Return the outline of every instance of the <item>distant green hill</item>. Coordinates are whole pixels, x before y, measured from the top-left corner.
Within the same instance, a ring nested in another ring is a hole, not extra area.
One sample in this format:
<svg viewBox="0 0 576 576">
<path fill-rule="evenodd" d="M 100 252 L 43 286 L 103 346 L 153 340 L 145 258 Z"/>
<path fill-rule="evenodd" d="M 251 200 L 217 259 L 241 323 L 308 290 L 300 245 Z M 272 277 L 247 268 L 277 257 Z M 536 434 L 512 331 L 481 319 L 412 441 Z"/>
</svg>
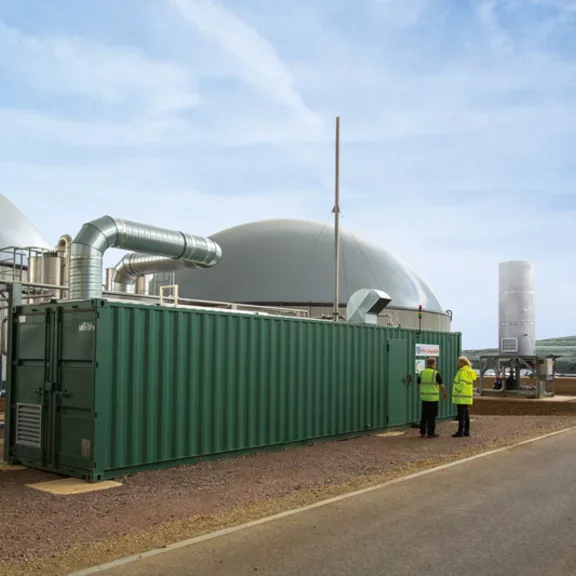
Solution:
<svg viewBox="0 0 576 576">
<path fill-rule="evenodd" d="M 568 336 L 570 337 L 550 338 L 537 341 L 537 346 L 536 350 L 537 354 L 543 356 L 551 354 L 562 356 L 557 361 L 557 374 L 576 374 L 576 336 Z M 462 352 L 472 361 L 476 367 L 479 363 L 479 357 L 483 355 L 497 354 L 497 349 L 484 349 L 482 350 L 466 350 Z"/>
</svg>

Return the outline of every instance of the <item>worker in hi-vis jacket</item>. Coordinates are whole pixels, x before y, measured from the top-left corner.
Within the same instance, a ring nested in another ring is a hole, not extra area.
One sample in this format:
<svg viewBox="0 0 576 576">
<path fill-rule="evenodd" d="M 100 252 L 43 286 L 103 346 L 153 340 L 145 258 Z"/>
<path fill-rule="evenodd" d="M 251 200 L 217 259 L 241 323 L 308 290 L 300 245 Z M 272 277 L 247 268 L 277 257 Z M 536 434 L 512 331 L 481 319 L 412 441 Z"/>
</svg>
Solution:
<svg viewBox="0 0 576 576">
<path fill-rule="evenodd" d="M 470 421 L 469 408 L 473 403 L 473 384 L 478 377 L 470 362 L 466 357 L 463 356 L 458 359 L 458 370 L 455 376 L 452 391 L 452 403 L 456 405 L 458 416 L 458 430 L 452 437 L 466 437 L 470 436 Z"/>
<path fill-rule="evenodd" d="M 420 391 L 420 396 L 422 403 L 422 412 L 420 424 L 420 433 L 422 438 L 436 438 L 440 436 L 436 432 L 436 420 L 438 413 L 440 397 L 440 390 L 445 401 L 447 398 L 447 393 L 441 376 L 436 369 L 436 358 L 427 358 L 427 368 L 420 373 L 417 381 Z"/>
</svg>

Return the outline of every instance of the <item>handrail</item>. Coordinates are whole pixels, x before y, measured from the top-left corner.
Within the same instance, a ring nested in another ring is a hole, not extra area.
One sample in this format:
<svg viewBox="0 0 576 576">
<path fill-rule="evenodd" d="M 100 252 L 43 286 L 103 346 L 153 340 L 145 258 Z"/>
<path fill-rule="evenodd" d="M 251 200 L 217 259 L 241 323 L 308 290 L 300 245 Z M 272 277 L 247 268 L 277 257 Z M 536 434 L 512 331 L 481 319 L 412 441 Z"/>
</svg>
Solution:
<svg viewBox="0 0 576 576">
<path fill-rule="evenodd" d="M 6 343 L 7 343 L 7 337 L 4 336 L 4 324 L 7 324 L 8 320 L 8 316 L 7 316 L 0 319 L 0 354 L 6 356 L 8 355 Z"/>
<path fill-rule="evenodd" d="M 272 306 L 248 304 L 232 302 L 216 301 L 178 297 L 178 305 L 216 307 L 232 309 L 243 309 L 247 311 L 262 312 L 269 311 L 281 315 L 287 316 L 291 315 L 302 318 L 308 318 L 309 314 L 307 310 L 292 308 L 287 308 Z M 137 299 L 146 300 L 159 301 L 161 296 L 110 291 L 103 291 L 103 297 L 109 296 L 132 300 Z M 65 285 L 39 284 L 40 283 L 21 282 L 10 280 L 0 280 L 0 284 L 19 284 L 28 288 L 36 288 L 50 290 L 55 290 L 68 291 L 69 287 Z M 167 296 L 162 299 L 166 301 L 174 300 L 172 296 Z M 30 298 L 34 296 L 26 294 L 23 297 Z M 42 297 L 48 297 L 45 293 Z M 63 302 L 68 301 L 64 298 Z"/>
<path fill-rule="evenodd" d="M 173 285 L 164 285 L 160 286 L 160 305 L 163 305 L 166 298 L 163 291 L 171 289 L 173 290 L 173 295 L 170 299 L 174 301 L 174 306 L 178 306 L 179 297 L 178 299 L 179 293 L 179 284 Z"/>
</svg>

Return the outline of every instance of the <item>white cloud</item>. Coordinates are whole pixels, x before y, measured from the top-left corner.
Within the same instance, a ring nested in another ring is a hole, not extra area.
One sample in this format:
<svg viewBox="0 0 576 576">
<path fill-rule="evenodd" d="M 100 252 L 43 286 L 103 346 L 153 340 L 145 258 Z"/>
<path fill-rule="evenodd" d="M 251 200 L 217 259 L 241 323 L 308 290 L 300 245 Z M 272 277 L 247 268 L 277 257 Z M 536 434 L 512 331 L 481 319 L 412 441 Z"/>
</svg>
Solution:
<svg viewBox="0 0 576 576">
<path fill-rule="evenodd" d="M 128 104 L 132 106 L 141 101 L 146 105 L 145 113 L 160 114 L 187 109 L 198 104 L 195 79 L 190 71 L 180 65 L 152 58 L 131 47 L 99 45 L 81 38 L 71 37 L 29 36 L 0 22 L 0 71 L 3 67 L 19 80 L 26 83 L 36 91 L 51 94 L 75 94 L 87 96 L 108 104 Z"/>
<path fill-rule="evenodd" d="M 552 8 L 564 13 L 576 15 L 576 0 L 528 0 L 531 4 L 548 8 Z"/>
<path fill-rule="evenodd" d="M 329 62 L 312 62 L 312 75 L 301 76 L 302 83 L 315 99 L 340 101 L 344 98 L 361 102 L 361 106 L 338 105 L 343 117 L 343 140 L 349 142 L 373 142 L 422 136 L 452 135 L 467 138 L 469 134 L 499 130 L 502 148 L 510 143 L 509 138 L 520 148 L 535 144 L 541 134 L 567 133 L 573 127 L 572 117 L 565 105 L 555 103 L 548 98 L 560 89 L 571 90 L 576 84 L 575 65 L 544 54 L 509 54 L 488 67 L 475 58 L 457 58 L 417 74 L 377 65 L 377 60 L 358 59 L 358 66 L 343 70 Z M 110 146 L 183 145 L 201 142 L 235 146 L 313 142 L 330 142 L 333 138 L 333 125 L 294 121 L 281 113 L 264 118 L 256 105 L 236 102 L 234 96 L 226 109 L 228 114 L 213 114 L 209 124 L 178 118 L 129 118 L 139 98 L 149 100 L 150 110 L 164 110 L 184 105 L 194 94 L 180 87 L 191 81 L 191 72 L 170 62 L 160 62 L 126 49 L 95 46 L 81 39 L 56 41 L 24 36 L 4 27 L 0 38 L 12 38 L 6 45 L 12 49 L 11 61 L 24 62 L 24 69 L 45 70 L 40 75 L 28 74 L 28 79 L 48 89 L 66 93 L 81 91 L 107 101 L 124 100 L 130 112 L 114 121 L 105 118 L 98 122 L 38 111 L 2 110 L 3 134 L 84 146 Z M 307 118 L 318 119 L 303 103 L 291 72 L 266 39 L 221 7 L 207 0 L 171 0 L 180 12 L 205 34 L 234 55 L 247 81 L 258 86 L 272 98 Z M 527 92 L 537 99 L 533 103 L 510 107 L 494 100 L 507 95 L 511 90 Z M 495 20 L 493 1 L 482 2 L 490 39 Z M 537 125 L 536 138 L 527 140 L 522 133 Z M 396 11 L 399 0 L 394 0 L 385 4 Z M 207 97 L 201 110 L 213 110 Z M 413 0 L 401 6 L 416 10 Z M 354 61 L 353 48 L 347 65 Z"/>
<path fill-rule="evenodd" d="M 536 263 L 537 291 L 537 326 L 539 337 L 573 334 L 574 314 L 556 314 L 559 306 L 570 301 L 569 291 L 561 288 L 572 285 L 573 274 L 563 264 L 571 259 L 571 243 L 566 240 L 566 233 L 573 225 L 576 209 L 547 211 L 546 204 L 554 205 L 555 199 L 536 201 L 532 195 L 523 199 L 514 195 L 478 195 L 472 199 L 462 200 L 455 205 L 439 205 L 436 198 L 411 194 L 400 202 L 392 203 L 372 201 L 370 208 L 350 209 L 344 225 L 362 231 L 378 244 L 398 254 L 424 278 L 438 295 L 443 306 L 454 311 L 454 330 L 463 331 L 464 347 L 481 347 L 496 343 L 498 267 L 498 261 L 525 259 Z"/>
<path fill-rule="evenodd" d="M 314 125 L 319 125 L 321 121 L 304 103 L 294 84 L 294 80 L 288 67 L 281 59 L 272 45 L 260 33 L 219 4 L 211 0 L 169 0 L 171 5 L 185 18 L 196 26 L 198 30 L 213 40 L 223 49 L 231 54 L 237 60 L 241 77 L 276 102 L 296 112 L 299 118 Z"/>
<path fill-rule="evenodd" d="M 408 28 L 420 23 L 429 6 L 429 0 L 373 0 L 373 12 L 380 21 L 388 25 L 399 28 Z"/>
<path fill-rule="evenodd" d="M 498 4 L 498 0 L 483 0 L 477 4 L 477 11 L 481 23 L 486 31 L 491 49 L 496 56 L 504 56 L 514 53 L 515 49 L 515 43 L 507 32 L 499 25 L 496 10 Z"/>
<path fill-rule="evenodd" d="M 172 175 L 169 162 L 152 158 L 131 161 L 106 161 L 80 166 L 72 164 L 56 165 L 28 163 L 0 163 L 2 178 L 2 194 L 17 205 L 36 226 L 49 243 L 55 243 L 61 234 L 68 233 L 74 236 L 84 223 L 105 214 L 200 235 L 210 235 L 222 229 L 251 221 L 272 218 L 315 218 L 317 207 L 307 190 L 297 190 L 280 181 L 276 188 L 270 188 L 266 194 L 246 188 L 239 190 L 231 185 L 225 193 L 204 192 L 195 187 L 192 178 L 188 186 L 182 184 L 180 174 Z M 118 251 L 107 252 L 105 264 L 112 267 L 119 259 Z M 327 205 L 324 212 L 320 206 L 321 218 L 329 209 Z"/>
<path fill-rule="evenodd" d="M 307 217 L 325 222 L 333 204 L 334 122 L 318 123 L 317 118 L 342 117 L 341 181 L 343 224 L 393 250 L 428 281 L 445 307 L 455 310 L 455 328 L 463 330 L 465 345 L 489 345 L 495 343 L 497 261 L 524 257 L 537 262 L 539 336 L 569 333 L 576 317 L 560 318 L 555 309 L 569 303 L 574 274 L 567 265 L 573 216 L 574 175 L 576 60 L 558 41 L 571 14 L 568 3 L 554 0 L 533 0 L 541 5 L 537 12 L 524 1 L 506 0 L 463 6 L 449 14 L 451 28 L 428 26 L 430 19 L 445 16 L 448 2 L 380 1 L 380 19 L 366 20 L 376 0 L 344 0 L 314 7 L 303 34 L 296 19 L 284 29 L 282 16 L 293 4 L 285 0 L 244 18 L 245 5 L 234 3 L 237 16 L 208 0 L 173 0 L 168 11 L 169 0 L 157 4 L 167 17 L 155 40 L 174 61 L 157 62 L 145 45 L 132 49 L 97 46 L 80 37 L 65 46 L 82 46 L 80 59 L 55 51 L 55 44 L 9 43 L 12 63 L 22 57 L 31 95 L 40 95 L 35 110 L 0 109 L 0 176 L 7 196 L 31 199 L 22 209 L 52 238 L 103 212 L 203 234 L 248 220 L 271 217 Z M 70 94 L 126 106 L 117 115 L 98 122 L 45 104 L 44 94 L 57 91 L 68 99 Z M 177 103 L 195 93 L 197 79 L 202 98 L 197 107 L 183 115 Z M 550 35 L 540 35 L 540 23 L 531 17 L 546 5 L 550 8 L 545 19 Z M 465 267 L 466 287 L 454 281 Z M 93 77 L 78 62 L 100 69 Z M 168 109 L 175 113 L 158 117 L 150 112 Z M 118 56 L 117 66 L 107 72 L 106 63 Z M 97 214 L 88 198 L 99 197 Z M 0 66 L 7 66 L 8 55 L 0 53 Z M 132 76 L 120 72 L 134 62 Z M 59 209 L 45 217 L 56 202 Z"/>
<path fill-rule="evenodd" d="M 19 141 L 26 140 L 92 148 L 118 148 L 155 146 L 159 145 L 168 146 L 190 145 L 199 143 L 218 145 L 223 147 L 268 144 L 275 145 L 327 141 L 327 134 L 292 122 L 288 119 L 283 119 L 276 122 L 258 122 L 249 117 L 236 119 L 214 125 L 208 128 L 199 128 L 195 122 L 176 117 L 143 117 L 113 121 L 73 120 L 64 115 L 47 114 L 39 110 L 26 110 L 0 107 L 0 133 L 6 142 L 11 139 Z"/>
<path fill-rule="evenodd" d="M 179 119 L 139 119 L 114 122 L 100 121 L 74 120 L 37 111 L 28 111 L 16 109 L 0 109 L 0 133 L 6 142 L 12 139 L 19 141 L 41 141 L 72 146 L 80 146 L 93 148 L 104 147 L 139 147 L 177 141 L 185 136 L 184 124 Z"/>
</svg>

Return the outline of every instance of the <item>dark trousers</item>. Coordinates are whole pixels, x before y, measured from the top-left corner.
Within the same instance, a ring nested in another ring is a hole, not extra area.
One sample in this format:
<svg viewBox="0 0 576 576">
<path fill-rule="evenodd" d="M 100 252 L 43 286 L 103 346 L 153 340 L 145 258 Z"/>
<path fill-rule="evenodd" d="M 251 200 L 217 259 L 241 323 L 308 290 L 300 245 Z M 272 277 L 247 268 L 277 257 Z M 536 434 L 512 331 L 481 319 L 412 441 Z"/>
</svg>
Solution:
<svg viewBox="0 0 576 576">
<path fill-rule="evenodd" d="M 458 423 L 458 434 L 469 434 L 470 430 L 470 422 L 469 405 L 457 405 Z"/>
<path fill-rule="evenodd" d="M 422 401 L 422 409 L 420 425 L 420 431 L 421 435 L 434 435 L 436 426 L 436 420 L 438 413 L 439 406 L 439 402 L 434 402 Z"/>
</svg>

